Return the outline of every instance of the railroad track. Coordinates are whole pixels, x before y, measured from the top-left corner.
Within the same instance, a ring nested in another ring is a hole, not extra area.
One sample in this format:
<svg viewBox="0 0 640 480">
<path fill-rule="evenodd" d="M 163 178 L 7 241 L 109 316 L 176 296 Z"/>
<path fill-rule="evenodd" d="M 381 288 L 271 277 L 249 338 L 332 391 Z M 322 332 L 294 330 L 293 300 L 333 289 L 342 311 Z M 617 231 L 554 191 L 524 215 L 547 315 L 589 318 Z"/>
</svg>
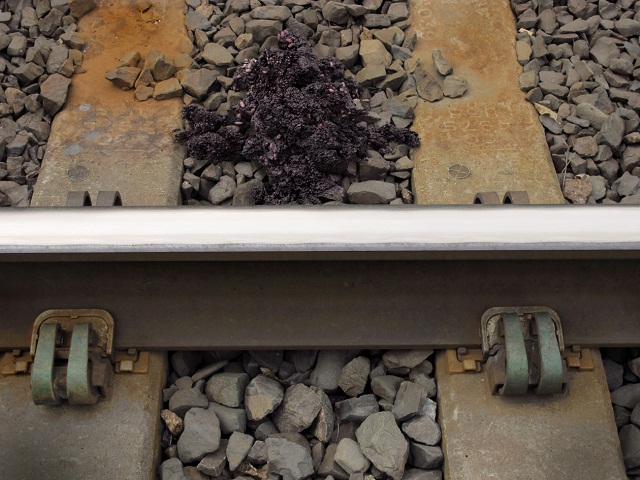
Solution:
<svg viewBox="0 0 640 480">
<path fill-rule="evenodd" d="M 363 2 L 363 9 L 322 4 L 313 20 L 304 1 L 222 4 L 168 1 L 102 2 L 85 16 L 75 13 L 92 2 L 72 2 L 66 31 L 55 31 L 76 70 L 64 108 L 55 116 L 48 141 L 26 139 L 23 168 L 9 179 L 33 186 L 32 209 L 0 209 L 0 289 L 5 299 L 0 314 L 0 436 L 10 440 L 0 460 L 0 478 L 51 478 L 307 478 L 366 479 L 571 478 L 616 479 L 637 474 L 640 433 L 635 425 L 637 366 L 621 348 L 640 345 L 640 227 L 638 206 L 564 206 L 565 201 L 635 203 L 634 118 L 634 75 L 621 73 L 637 45 L 631 2 L 619 2 L 612 41 L 621 52 L 618 63 L 601 76 L 597 69 L 574 96 L 545 76 L 544 99 L 523 84 L 522 67 L 532 72 L 531 58 L 558 74 L 564 44 L 597 37 L 574 19 L 595 12 L 594 4 L 559 6 L 557 38 L 537 16 L 545 7 L 513 2 L 520 31 L 516 32 L 509 2 L 413 1 L 408 22 L 402 7 Z M 418 150 L 397 146 L 383 158 L 370 155 L 322 202 L 413 203 L 419 205 L 186 208 L 177 204 L 252 204 L 251 196 L 213 191 L 222 176 L 235 187 L 263 179 L 259 163 L 223 164 L 217 174 L 174 142 L 173 130 L 184 128 L 179 115 L 183 103 L 202 103 L 219 111 L 238 107 L 242 97 L 227 87 L 243 54 L 256 56 L 275 25 L 302 30 L 329 18 L 344 50 L 336 51 L 336 35 L 314 30 L 314 55 L 335 54 L 349 64 L 348 51 L 357 41 L 377 41 L 392 54 L 383 79 L 365 77 L 366 60 L 352 73 L 370 84 L 359 104 L 376 120 L 414 128 L 422 140 Z M 570 99 L 594 91 L 602 103 L 602 81 L 625 83 L 614 75 L 627 75 L 627 92 L 611 92 L 618 108 L 605 121 L 623 128 L 616 146 L 609 126 L 597 132 L 573 111 Z M 102 77 L 120 61 L 133 58 L 126 68 L 145 67 L 158 49 L 182 71 L 159 78 L 163 60 L 158 54 L 150 82 L 133 91 L 116 89 Z M 4 24 L 14 37 L 40 34 L 29 21 L 68 14 L 68 5 L 21 7 L 7 3 L 12 16 Z M 438 47 L 453 65 L 456 85 L 466 84 L 469 90 L 432 102 L 419 79 L 445 80 L 431 52 Z M 0 201 L 26 201 L 30 189 L 1 186 Z M 222 78 L 206 88 L 186 81 L 184 71 Z M 78 29 L 89 45 L 82 58 L 70 23 L 79 16 Z M 366 179 L 378 184 L 359 196 L 349 189 Z M 588 138 L 603 148 L 576 159 Z M 385 183 L 394 187 L 382 201 L 374 194 Z M 38 60 L 26 51 L 13 67 Z M 233 60 L 224 60 L 212 44 L 223 45 Z M 542 55 L 539 37 L 557 47 Z M 246 32 L 261 40 L 246 47 Z"/>
</svg>

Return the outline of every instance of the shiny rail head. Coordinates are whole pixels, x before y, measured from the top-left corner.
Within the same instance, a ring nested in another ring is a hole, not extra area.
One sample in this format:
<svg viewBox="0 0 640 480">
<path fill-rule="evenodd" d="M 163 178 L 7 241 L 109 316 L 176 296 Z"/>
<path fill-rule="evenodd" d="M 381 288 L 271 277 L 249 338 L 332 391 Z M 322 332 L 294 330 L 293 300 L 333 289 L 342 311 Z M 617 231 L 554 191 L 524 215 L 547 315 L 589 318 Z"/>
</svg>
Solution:
<svg viewBox="0 0 640 480">
<path fill-rule="evenodd" d="M 445 258 L 494 257 L 502 255 L 525 258 L 525 254 L 561 257 L 585 255 L 589 258 L 619 256 L 638 258 L 640 250 L 640 206 L 475 206 L 427 206 L 311 207 L 307 206 L 202 208 L 188 207 L 163 208 L 141 207 L 75 209 L 55 208 L 0 209 L 0 253 L 4 261 L 23 260 L 23 255 L 118 255 L 142 257 L 146 255 L 205 256 L 220 259 L 383 259 Z"/>
</svg>

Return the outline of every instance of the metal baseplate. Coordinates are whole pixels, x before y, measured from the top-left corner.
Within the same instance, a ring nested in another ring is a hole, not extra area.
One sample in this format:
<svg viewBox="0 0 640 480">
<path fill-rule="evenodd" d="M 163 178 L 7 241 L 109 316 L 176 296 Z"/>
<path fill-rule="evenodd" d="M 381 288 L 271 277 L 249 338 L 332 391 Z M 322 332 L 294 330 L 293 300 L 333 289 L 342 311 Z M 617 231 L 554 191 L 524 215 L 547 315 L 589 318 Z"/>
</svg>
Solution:
<svg viewBox="0 0 640 480">
<path fill-rule="evenodd" d="M 532 392 L 541 395 L 562 394 L 566 389 L 569 377 L 569 369 L 584 371 L 593 370 L 594 366 L 589 350 L 576 345 L 565 348 L 560 318 L 555 311 L 547 307 L 533 306 L 531 307 L 506 307 L 492 308 L 486 311 L 481 319 L 482 349 L 473 349 L 461 348 L 447 351 L 447 361 L 449 373 L 485 372 L 493 395 L 521 395 Z"/>
<path fill-rule="evenodd" d="M 134 349 L 122 352 L 113 351 L 114 325 L 113 317 L 107 311 L 96 309 L 79 309 L 77 310 L 47 310 L 37 317 L 33 328 L 30 351 L 28 353 L 16 350 L 4 354 L 0 359 L 0 371 L 1 375 L 30 374 L 32 397 L 35 405 L 58 405 L 65 400 L 72 404 L 95 404 L 99 398 L 108 396 L 112 384 L 113 373 L 147 373 L 149 352 L 139 352 Z"/>
</svg>

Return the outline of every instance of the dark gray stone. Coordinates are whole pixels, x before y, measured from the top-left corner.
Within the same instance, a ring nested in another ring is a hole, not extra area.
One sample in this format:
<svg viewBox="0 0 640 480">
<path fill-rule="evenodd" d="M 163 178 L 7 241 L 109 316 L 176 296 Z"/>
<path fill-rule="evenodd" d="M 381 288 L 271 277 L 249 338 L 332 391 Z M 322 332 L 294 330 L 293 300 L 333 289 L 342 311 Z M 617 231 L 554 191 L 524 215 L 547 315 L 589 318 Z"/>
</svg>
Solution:
<svg viewBox="0 0 640 480">
<path fill-rule="evenodd" d="M 229 407 L 238 407 L 243 403 L 245 396 L 245 390 L 250 381 L 250 377 L 245 373 L 224 372 L 212 376 L 206 383 L 206 394 L 208 399 Z"/>
<path fill-rule="evenodd" d="M 218 404 L 214 402 L 210 402 L 207 410 L 211 410 L 215 412 L 220 422 L 220 428 L 223 435 L 230 435 L 232 432 L 237 431 L 244 433 L 246 431 L 247 417 L 244 408 L 233 408 Z"/>
<path fill-rule="evenodd" d="M 349 438 L 343 438 L 338 444 L 334 459 L 349 475 L 356 473 L 364 473 L 369 469 L 370 461 L 363 455 L 357 442 Z"/>
<path fill-rule="evenodd" d="M 190 409 L 195 407 L 204 408 L 208 406 L 209 402 L 204 394 L 198 390 L 198 388 L 187 389 L 179 390 L 172 395 L 169 401 L 169 409 L 181 417 L 184 418 L 186 414 Z"/>
<path fill-rule="evenodd" d="M 159 470 L 159 476 L 160 480 L 188 480 L 183 471 L 183 465 L 181 461 L 177 458 L 171 458 L 166 460 L 160 465 Z"/>
<path fill-rule="evenodd" d="M 331 401 L 325 392 L 320 389 L 315 389 L 316 393 L 320 396 L 321 402 L 321 407 L 315 420 L 309 430 L 316 438 L 322 442 L 328 442 L 333 431 L 335 421 L 335 417 Z"/>
<path fill-rule="evenodd" d="M 611 392 L 611 398 L 613 405 L 619 405 L 631 410 L 640 402 L 640 384 L 629 384 L 621 387 Z"/>
<path fill-rule="evenodd" d="M 370 180 L 372 181 L 359 182 L 351 184 L 347 191 L 347 196 L 350 203 L 361 204 L 385 204 L 390 202 L 396 198 L 396 190 L 394 185 L 387 182 Z"/>
<path fill-rule="evenodd" d="M 105 74 L 105 78 L 111 82 L 117 87 L 126 90 L 133 88 L 139 75 L 140 75 L 141 69 L 134 67 L 119 67 L 110 71 Z"/>
<path fill-rule="evenodd" d="M 441 447 L 437 446 L 429 446 L 414 442 L 411 442 L 410 450 L 411 452 L 411 459 L 410 463 L 416 467 L 428 469 L 436 468 L 440 467 L 443 461 L 443 453 Z"/>
<path fill-rule="evenodd" d="M 196 70 L 188 69 L 183 71 L 180 77 L 180 83 L 184 91 L 195 98 L 202 99 L 208 94 L 216 81 L 218 76 L 216 72 L 208 69 L 198 69 Z"/>
<path fill-rule="evenodd" d="M 419 411 L 421 399 L 422 399 L 425 393 L 424 389 L 415 383 L 406 381 L 401 383 L 400 387 L 396 396 L 392 412 L 396 419 L 399 422 L 409 419 L 416 415 Z"/>
<path fill-rule="evenodd" d="M 399 388 L 403 380 L 401 377 L 390 375 L 381 375 L 371 379 L 371 387 L 374 394 L 390 402 L 394 402 Z"/>
<path fill-rule="evenodd" d="M 280 404 L 284 397 L 284 389 L 279 382 L 263 375 L 259 375 L 252 380 L 248 385 L 245 391 L 245 407 L 248 419 L 252 421 L 256 421 L 261 420 L 274 411 Z"/>
<path fill-rule="evenodd" d="M 178 456 L 183 463 L 189 463 L 201 460 L 205 455 L 216 451 L 220 444 L 221 433 L 219 420 L 215 412 L 211 409 L 193 408 L 186 413 L 184 420 L 184 430 L 177 443 L 178 451 Z"/>
<path fill-rule="evenodd" d="M 197 469 L 204 474 L 209 476 L 216 477 L 222 474 L 227 463 L 226 451 L 228 440 L 222 439 L 218 448 L 214 453 L 210 453 L 204 456 L 197 465 Z"/>
<path fill-rule="evenodd" d="M 233 471 L 237 469 L 247 456 L 253 445 L 254 439 L 252 436 L 236 431 L 231 434 L 226 450 L 226 455 L 229 466 L 229 470 Z"/>
<path fill-rule="evenodd" d="M 354 397 L 362 394 L 366 386 L 370 369 L 370 362 L 368 358 L 361 356 L 354 359 L 342 368 L 339 379 L 339 386 L 345 393 L 351 397 Z M 386 164 L 389 165 L 380 155 L 380 159 Z"/>
<path fill-rule="evenodd" d="M 353 357 L 353 353 L 347 350 L 321 350 L 318 354 L 315 368 L 312 373 L 310 379 L 310 384 L 329 393 L 337 391 L 339 387 L 338 383 L 342 369 Z"/>
<path fill-rule="evenodd" d="M 335 407 L 338 419 L 341 422 L 363 422 L 368 416 L 378 412 L 379 408 L 378 402 L 373 394 L 359 396 L 361 397 L 347 399 L 336 403 Z"/>
<path fill-rule="evenodd" d="M 403 475 L 405 466 L 409 453 L 409 446 L 397 424 L 393 414 L 389 412 L 379 412 L 369 416 L 356 431 L 357 440 L 362 452 L 373 464 L 376 468 L 389 475 L 395 480 L 400 480 Z"/>
<path fill-rule="evenodd" d="M 629 424 L 622 427 L 619 432 L 620 442 L 622 450 L 625 467 L 629 469 L 640 466 L 640 428 L 633 424 Z"/>
<path fill-rule="evenodd" d="M 417 416 L 401 424 L 402 431 L 412 439 L 420 443 L 433 446 L 437 445 L 441 439 L 441 432 L 438 424 L 428 416 Z"/>
<path fill-rule="evenodd" d="M 301 480 L 312 475 L 314 473 L 312 460 L 310 451 L 299 444 L 285 438 L 269 438 L 265 441 L 267 448 L 267 463 L 269 472 L 282 476 L 283 480 Z"/>
<path fill-rule="evenodd" d="M 285 392 L 284 399 L 272 416 L 274 422 L 280 432 L 300 432 L 311 426 L 321 408 L 321 400 L 319 395 L 312 389 L 302 384 L 297 384 L 289 387 Z"/>
</svg>

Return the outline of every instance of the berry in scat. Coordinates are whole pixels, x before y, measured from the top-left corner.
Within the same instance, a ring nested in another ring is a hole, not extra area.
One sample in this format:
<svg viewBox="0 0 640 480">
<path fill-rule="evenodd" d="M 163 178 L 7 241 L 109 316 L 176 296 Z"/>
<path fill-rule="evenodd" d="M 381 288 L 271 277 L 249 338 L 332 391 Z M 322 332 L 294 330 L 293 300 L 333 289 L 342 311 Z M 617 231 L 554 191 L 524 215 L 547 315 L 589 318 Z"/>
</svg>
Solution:
<svg viewBox="0 0 640 480">
<path fill-rule="evenodd" d="M 342 190 L 341 181 L 350 164 L 367 159 L 370 148 L 386 154 L 390 143 L 403 143 L 415 148 L 420 144 L 417 134 L 407 129 L 400 129 L 390 124 L 378 128 L 365 124 L 366 112 L 355 105 L 360 88 L 354 80 L 345 76 L 345 68 L 334 56 L 318 60 L 313 54 L 310 46 L 300 33 L 294 30 L 285 30 L 278 36 L 277 47 L 266 50 L 257 58 L 239 67 L 234 76 L 233 89 L 247 92 L 232 116 L 226 118 L 202 107 L 191 105 L 184 107 L 183 114 L 191 129 L 177 133 L 177 139 L 185 144 L 189 155 L 215 164 L 221 161 L 258 161 L 265 169 L 267 181 L 253 191 L 257 204 L 320 204 L 323 198 L 332 198 Z"/>
</svg>

